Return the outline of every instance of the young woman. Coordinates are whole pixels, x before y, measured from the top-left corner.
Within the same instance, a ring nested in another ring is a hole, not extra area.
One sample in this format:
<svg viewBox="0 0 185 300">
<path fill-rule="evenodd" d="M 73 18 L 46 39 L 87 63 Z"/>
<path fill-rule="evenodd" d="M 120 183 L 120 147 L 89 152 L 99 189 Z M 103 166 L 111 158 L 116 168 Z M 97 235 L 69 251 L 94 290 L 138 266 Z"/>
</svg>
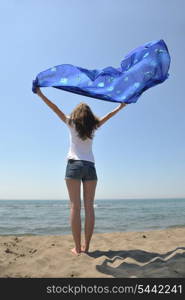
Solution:
<svg viewBox="0 0 185 300">
<path fill-rule="evenodd" d="M 82 102 L 75 108 L 69 116 L 66 115 L 41 92 L 40 88 L 37 88 L 37 94 L 59 117 L 69 128 L 70 136 L 70 148 L 67 157 L 67 164 L 65 178 L 69 196 L 71 205 L 70 218 L 72 231 L 75 247 L 71 250 L 73 254 L 78 255 L 82 252 L 88 252 L 91 239 L 93 233 L 95 220 L 94 209 L 94 200 L 96 187 L 98 178 L 97 177 L 94 156 L 92 150 L 92 144 L 95 130 L 96 130 L 109 119 L 117 113 L 122 108 L 128 104 L 122 103 L 115 109 L 103 117 L 99 118 L 95 116 L 88 105 Z M 80 215 L 81 207 L 81 197 L 80 193 L 81 187 L 81 180 L 83 185 L 83 195 L 85 214 L 85 229 L 84 227 L 85 238 L 84 245 L 81 245 L 81 219 Z"/>
</svg>

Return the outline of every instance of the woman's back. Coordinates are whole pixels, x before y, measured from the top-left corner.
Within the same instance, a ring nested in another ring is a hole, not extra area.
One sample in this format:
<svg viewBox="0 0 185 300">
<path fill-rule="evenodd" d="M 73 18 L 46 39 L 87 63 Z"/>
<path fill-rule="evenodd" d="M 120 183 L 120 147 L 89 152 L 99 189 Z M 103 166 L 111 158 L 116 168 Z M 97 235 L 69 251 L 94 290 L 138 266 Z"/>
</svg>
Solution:
<svg viewBox="0 0 185 300">
<path fill-rule="evenodd" d="M 80 138 L 78 133 L 76 129 L 74 124 L 69 125 L 68 120 L 69 122 L 70 117 L 66 115 L 67 119 L 66 123 L 69 129 L 70 135 L 70 145 L 67 157 L 67 159 L 84 160 L 88 161 L 95 162 L 94 157 L 92 150 L 93 138 L 92 139 L 88 138 L 84 139 L 84 140 Z"/>
</svg>

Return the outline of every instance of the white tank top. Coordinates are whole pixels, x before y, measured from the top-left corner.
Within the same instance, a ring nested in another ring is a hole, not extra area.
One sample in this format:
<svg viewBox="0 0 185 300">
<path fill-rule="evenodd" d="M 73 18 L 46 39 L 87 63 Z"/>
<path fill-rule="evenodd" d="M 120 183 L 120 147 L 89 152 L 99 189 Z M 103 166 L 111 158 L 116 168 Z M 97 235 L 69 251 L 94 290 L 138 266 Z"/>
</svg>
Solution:
<svg viewBox="0 0 185 300">
<path fill-rule="evenodd" d="M 67 155 L 67 159 L 82 160 L 90 161 L 95 163 L 94 156 L 92 151 L 92 147 L 93 139 L 88 138 L 84 140 L 83 140 L 79 137 L 74 125 L 73 124 L 69 125 L 68 122 L 70 117 L 69 116 L 65 116 L 67 117 L 66 123 L 69 129 L 70 133 L 70 145 L 69 150 Z"/>
</svg>

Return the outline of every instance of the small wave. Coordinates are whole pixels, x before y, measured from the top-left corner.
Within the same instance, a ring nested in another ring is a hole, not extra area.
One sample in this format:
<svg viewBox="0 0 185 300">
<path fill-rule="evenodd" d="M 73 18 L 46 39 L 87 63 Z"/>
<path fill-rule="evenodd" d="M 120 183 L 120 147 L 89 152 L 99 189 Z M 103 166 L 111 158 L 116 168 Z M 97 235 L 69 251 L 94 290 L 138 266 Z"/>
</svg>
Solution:
<svg viewBox="0 0 185 300">
<path fill-rule="evenodd" d="M 185 226 L 185 224 L 177 224 L 175 225 L 171 225 L 166 228 L 184 228 Z"/>
</svg>

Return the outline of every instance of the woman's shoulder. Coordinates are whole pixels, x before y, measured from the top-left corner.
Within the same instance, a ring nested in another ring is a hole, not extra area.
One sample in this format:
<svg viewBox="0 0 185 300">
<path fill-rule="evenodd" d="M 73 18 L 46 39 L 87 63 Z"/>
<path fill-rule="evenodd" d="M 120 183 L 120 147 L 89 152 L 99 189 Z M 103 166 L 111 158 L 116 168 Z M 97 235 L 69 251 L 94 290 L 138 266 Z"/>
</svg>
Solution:
<svg viewBox="0 0 185 300">
<path fill-rule="evenodd" d="M 73 128 L 73 122 L 70 122 L 70 124 L 69 124 L 69 120 L 72 118 L 68 115 L 66 115 L 66 122 L 67 126 L 71 128 L 72 126 Z"/>
</svg>

